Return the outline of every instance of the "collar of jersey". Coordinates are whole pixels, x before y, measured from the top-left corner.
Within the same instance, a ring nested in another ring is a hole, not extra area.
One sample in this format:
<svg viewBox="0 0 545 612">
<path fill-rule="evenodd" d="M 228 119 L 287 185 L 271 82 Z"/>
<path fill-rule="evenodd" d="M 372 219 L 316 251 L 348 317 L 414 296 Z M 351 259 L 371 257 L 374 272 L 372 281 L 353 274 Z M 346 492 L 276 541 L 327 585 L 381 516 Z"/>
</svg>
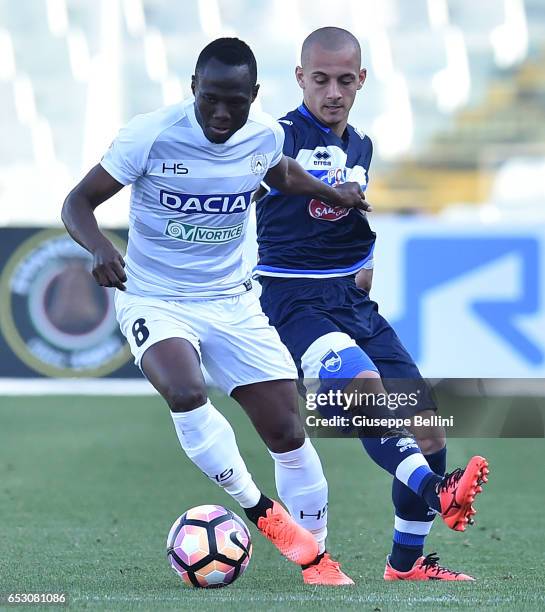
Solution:
<svg viewBox="0 0 545 612">
<path fill-rule="evenodd" d="M 328 134 L 331 132 L 331 128 L 324 125 L 310 112 L 304 103 L 299 106 L 297 110 L 304 116 L 311 120 L 319 129 Z"/>
</svg>

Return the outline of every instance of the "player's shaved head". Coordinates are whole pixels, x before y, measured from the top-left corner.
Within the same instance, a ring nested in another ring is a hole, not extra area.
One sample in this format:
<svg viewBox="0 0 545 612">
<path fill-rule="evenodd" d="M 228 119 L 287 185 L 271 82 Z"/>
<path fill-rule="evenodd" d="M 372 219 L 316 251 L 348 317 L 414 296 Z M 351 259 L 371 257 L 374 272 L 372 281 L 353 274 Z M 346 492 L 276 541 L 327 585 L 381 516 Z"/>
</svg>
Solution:
<svg viewBox="0 0 545 612">
<path fill-rule="evenodd" d="M 337 27 L 323 27 L 312 32 L 303 42 L 301 53 L 301 64 L 304 69 L 308 63 L 312 49 L 317 46 L 326 51 L 339 51 L 348 47 L 352 47 L 357 54 L 358 62 L 361 65 L 361 47 L 356 37 L 348 31 Z"/>
<path fill-rule="evenodd" d="M 295 72 L 297 81 L 303 92 L 304 102 L 309 111 L 320 121 L 334 131 L 341 138 L 348 122 L 348 114 L 353 105 L 357 91 L 362 87 L 366 77 L 366 70 L 361 67 L 361 47 L 355 36 L 348 31 L 337 27 L 323 27 L 311 33 L 304 41 L 301 53 L 301 66 L 297 66 Z"/>
</svg>

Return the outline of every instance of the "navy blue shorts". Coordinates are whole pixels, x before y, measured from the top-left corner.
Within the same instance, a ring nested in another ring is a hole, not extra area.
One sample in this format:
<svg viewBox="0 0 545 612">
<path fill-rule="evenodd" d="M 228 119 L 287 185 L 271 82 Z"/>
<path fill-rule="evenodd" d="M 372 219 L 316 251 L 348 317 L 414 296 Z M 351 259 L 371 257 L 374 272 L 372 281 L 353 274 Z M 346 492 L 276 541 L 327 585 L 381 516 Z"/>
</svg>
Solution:
<svg viewBox="0 0 545 612">
<path fill-rule="evenodd" d="M 370 299 L 368 293 L 356 286 L 354 276 L 320 279 L 261 277 L 262 290 L 261 301 L 262 308 L 295 360 L 300 376 L 306 378 L 321 378 L 323 374 L 332 377 L 337 376 L 345 382 L 364 369 L 377 370 L 382 379 L 392 380 L 409 379 L 423 382 L 418 368 L 389 323 L 378 313 L 378 305 Z M 431 397 L 421 409 L 437 409 Z"/>
</svg>

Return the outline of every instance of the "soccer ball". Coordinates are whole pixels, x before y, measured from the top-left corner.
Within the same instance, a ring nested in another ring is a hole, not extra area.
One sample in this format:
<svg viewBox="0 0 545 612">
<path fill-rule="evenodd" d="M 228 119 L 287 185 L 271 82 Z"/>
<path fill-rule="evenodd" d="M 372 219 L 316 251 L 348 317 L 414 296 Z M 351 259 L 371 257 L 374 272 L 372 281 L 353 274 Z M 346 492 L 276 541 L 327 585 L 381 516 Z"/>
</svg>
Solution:
<svg viewBox="0 0 545 612">
<path fill-rule="evenodd" d="M 249 532 L 244 522 L 233 512 L 219 505 L 202 505 L 190 509 L 177 519 L 170 530 L 167 541 L 167 556 L 173 570 L 190 586 L 206 588 L 222 587 L 232 583 L 247 569 L 252 553 L 252 546 Z"/>
</svg>

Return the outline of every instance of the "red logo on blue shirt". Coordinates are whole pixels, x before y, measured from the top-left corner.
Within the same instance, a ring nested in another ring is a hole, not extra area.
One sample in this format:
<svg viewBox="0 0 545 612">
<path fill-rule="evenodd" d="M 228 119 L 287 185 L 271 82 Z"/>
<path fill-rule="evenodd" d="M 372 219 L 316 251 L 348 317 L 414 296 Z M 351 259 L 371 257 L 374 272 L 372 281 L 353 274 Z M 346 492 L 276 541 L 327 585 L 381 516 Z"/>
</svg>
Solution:
<svg viewBox="0 0 545 612">
<path fill-rule="evenodd" d="M 346 208 L 338 206 L 334 207 L 313 198 L 309 203 L 308 211 L 311 216 L 316 219 L 330 221 L 336 221 L 348 215 L 350 210 Z M 330 169 L 320 177 L 322 181 L 332 186 L 339 185 L 345 182 L 346 178 L 346 169 L 336 167 Z"/>
<path fill-rule="evenodd" d="M 310 216 L 316 219 L 330 221 L 337 221 L 349 214 L 350 210 L 344 207 L 338 206 L 331 206 L 313 198 L 309 203 L 308 209 Z"/>
</svg>

